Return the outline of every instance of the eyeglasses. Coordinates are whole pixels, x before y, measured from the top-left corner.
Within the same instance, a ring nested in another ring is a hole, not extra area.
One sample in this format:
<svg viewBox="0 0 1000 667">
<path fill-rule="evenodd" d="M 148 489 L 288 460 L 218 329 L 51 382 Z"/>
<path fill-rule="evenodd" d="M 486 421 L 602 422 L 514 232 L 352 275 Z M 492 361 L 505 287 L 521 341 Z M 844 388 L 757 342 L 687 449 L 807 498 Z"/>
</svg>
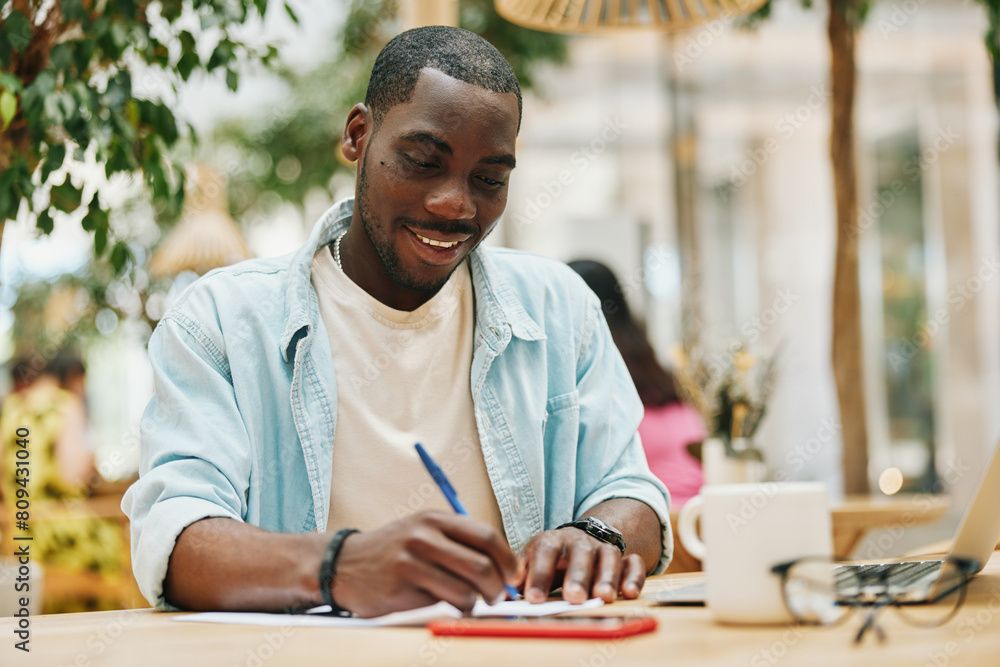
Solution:
<svg viewBox="0 0 1000 667">
<path fill-rule="evenodd" d="M 807 557 L 774 566 L 772 572 L 781 577 L 784 603 L 790 614 L 799 623 L 829 626 L 839 625 L 858 608 L 868 608 L 868 613 L 854 641 L 860 643 L 868 630 L 873 630 L 880 641 L 886 636 L 877 622 L 877 615 L 887 606 L 893 607 L 904 621 L 914 626 L 928 628 L 940 626 L 952 619 L 964 602 L 968 582 L 980 568 L 979 562 L 954 557 L 941 561 L 907 561 L 873 564 L 851 564 L 824 557 Z"/>
</svg>

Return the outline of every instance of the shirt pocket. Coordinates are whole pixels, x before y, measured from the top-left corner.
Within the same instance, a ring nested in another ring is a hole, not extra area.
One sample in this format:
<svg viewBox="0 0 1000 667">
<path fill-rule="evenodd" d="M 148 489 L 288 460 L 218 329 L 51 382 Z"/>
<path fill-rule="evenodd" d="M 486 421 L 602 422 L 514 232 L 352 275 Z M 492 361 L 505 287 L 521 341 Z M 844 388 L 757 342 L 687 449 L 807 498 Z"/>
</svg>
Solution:
<svg viewBox="0 0 1000 667">
<path fill-rule="evenodd" d="M 580 407 L 578 390 L 547 399 L 545 412 L 542 425 L 544 442 L 547 447 L 557 444 L 576 443 L 579 429 L 579 417 Z"/>
</svg>

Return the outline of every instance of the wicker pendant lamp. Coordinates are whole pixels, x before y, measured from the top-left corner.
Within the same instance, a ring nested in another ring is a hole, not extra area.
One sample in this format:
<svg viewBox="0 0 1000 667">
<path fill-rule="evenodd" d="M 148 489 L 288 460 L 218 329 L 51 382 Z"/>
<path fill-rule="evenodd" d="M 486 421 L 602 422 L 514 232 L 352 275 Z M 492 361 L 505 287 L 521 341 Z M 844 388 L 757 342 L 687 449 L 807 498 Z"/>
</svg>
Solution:
<svg viewBox="0 0 1000 667">
<path fill-rule="evenodd" d="M 219 173 L 204 165 L 196 165 L 188 182 L 188 191 L 181 219 L 164 240 L 153 255 L 150 264 L 150 273 L 157 277 L 174 276 L 184 271 L 192 271 L 201 275 L 212 269 L 241 261 L 250 257 L 245 241 L 237 225 L 229 215 L 225 181 Z"/>
<path fill-rule="evenodd" d="M 762 6 L 767 0 L 495 0 L 496 11 L 507 20 L 525 27 L 549 32 L 584 33 L 606 30 L 644 28 L 672 32 L 686 29 L 718 19 L 727 19 L 752 12 Z"/>
</svg>

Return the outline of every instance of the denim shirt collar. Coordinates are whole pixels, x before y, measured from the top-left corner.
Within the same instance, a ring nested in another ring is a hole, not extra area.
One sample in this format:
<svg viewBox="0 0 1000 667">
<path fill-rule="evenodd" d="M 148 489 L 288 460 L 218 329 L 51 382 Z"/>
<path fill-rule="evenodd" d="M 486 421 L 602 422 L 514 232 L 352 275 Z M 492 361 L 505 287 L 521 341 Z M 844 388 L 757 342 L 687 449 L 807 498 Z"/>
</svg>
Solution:
<svg viewBox="0 0 1000 667">
<path fill-rule="evenodd" d="M 313 258 L 318 249 L 328 244 L 349 228 L 354 207 L 354 198 L 348 198 L 334 204 L 319 219 L 306 242 L 294 254 L 291 262 L 286 293 L 286 310 L 281 342 L 282 359 L 287 363 L 293 358 L 297 343 L 308 336 L 309 330 L 319 319 L 318 301 L 311 285 L 311 273 Z M 469 256 L 470 266 L 476 301 L 476 326 L 492 349 L 498 351 L 504 348 L 510 339 L 504 332 L 509 331 L 514 336 L 527 341 L 542 340 L 546 337 L 540 325 L 529 315 L 509 284 L 498 272 L 488 253 L 478 247 Z"/>
</svg>

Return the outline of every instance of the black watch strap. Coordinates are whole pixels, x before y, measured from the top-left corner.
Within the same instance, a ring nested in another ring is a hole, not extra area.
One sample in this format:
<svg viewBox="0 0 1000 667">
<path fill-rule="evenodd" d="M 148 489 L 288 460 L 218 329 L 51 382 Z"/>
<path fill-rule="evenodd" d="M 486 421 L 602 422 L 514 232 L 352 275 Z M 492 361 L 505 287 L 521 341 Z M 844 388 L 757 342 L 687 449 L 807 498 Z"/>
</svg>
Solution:
<svg viewBox="0 0 1000 667">
<path fill-rule="evenodd" d="M 556 528 L 559 529 L 570 527 L 580 529 L 598 540 L 616 546 L 624 554 L 626 547 L 626 543 L 621 532 L 611 527 L 602 521 L 592 517 L 584 517 L 577 520 L 565 523 Z"/>
</svg>

